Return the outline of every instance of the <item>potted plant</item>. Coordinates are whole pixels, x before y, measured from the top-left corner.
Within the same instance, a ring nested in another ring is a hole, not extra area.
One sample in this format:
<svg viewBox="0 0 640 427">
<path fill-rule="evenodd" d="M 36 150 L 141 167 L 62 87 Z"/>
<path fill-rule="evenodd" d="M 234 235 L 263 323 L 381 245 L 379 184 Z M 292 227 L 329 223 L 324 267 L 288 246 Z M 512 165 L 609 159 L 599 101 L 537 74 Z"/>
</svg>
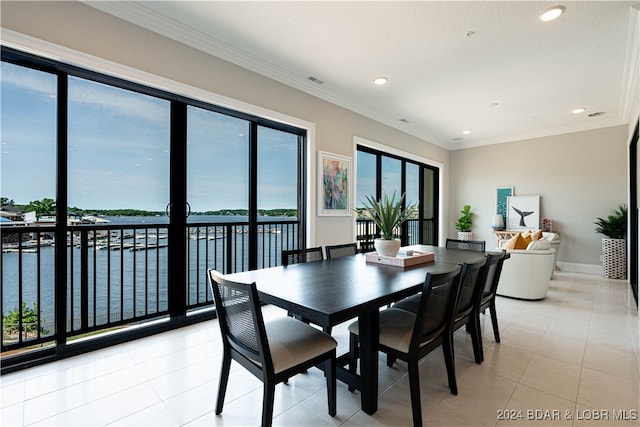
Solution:
<svg viewBox="0 0 640 427">
<path fill-rule="evenodd" d="M 599 216 L 594 224 L 597 225 L 596 232 L 607 236 L 602 239 L 602 253 L 603 277 L 618 279 L 626 279 L 626 246 L 627 216 L 628 208 L 624 205 L 620 205 L 606 219 Z"/>
<path fill-rule="evenodd" d="M 377 200 L 372 196 L 367 196 L 362 209 L 357 210 L 357 212 L 373 220 L 379 229 L 381 237 L 374 240 L 374 246 L 379 255 L 395 257 L 400 249 L 401 243 L 400 239 L 395 238 L 394 230 L 399 227 L 410 217 L 413 212 L 414 205 L 407 206 L 403 209 L 403 204 L 405 197 L 404 193 L 397 201 L 395 191 L 390 200 L 385 193 L 381 200 Z"/>
<path fill-rule="evenodd" d="M 471 233 L 472 225 L 472 218 L 474 214 L 471 211 L 470 205 L 465 205 L 461 211 L 460 211 L 462 215 L 460 217 L 456 222 L 455 226 L 458 231 L 458 240 L 472 240 L 472 231 Z"/>
</svg>

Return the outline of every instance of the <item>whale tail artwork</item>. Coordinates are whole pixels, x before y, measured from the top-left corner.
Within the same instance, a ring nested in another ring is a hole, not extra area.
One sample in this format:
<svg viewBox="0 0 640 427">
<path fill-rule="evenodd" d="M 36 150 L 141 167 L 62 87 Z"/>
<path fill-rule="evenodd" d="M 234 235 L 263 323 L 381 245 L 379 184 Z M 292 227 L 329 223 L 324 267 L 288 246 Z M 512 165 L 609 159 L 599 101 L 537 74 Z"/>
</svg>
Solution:
<svg viewBox="0 0 640 427">
<path fill-rule="evenodd" d="M 525 225 L 526 227 L 525 218 L 525 217 L 530 215 L 534 213 L 533 211 L 522 211 L 515 207 L 512 208 L 520 215 L 520 220 L 519 225 L 524 227 Z"/>
</svg>

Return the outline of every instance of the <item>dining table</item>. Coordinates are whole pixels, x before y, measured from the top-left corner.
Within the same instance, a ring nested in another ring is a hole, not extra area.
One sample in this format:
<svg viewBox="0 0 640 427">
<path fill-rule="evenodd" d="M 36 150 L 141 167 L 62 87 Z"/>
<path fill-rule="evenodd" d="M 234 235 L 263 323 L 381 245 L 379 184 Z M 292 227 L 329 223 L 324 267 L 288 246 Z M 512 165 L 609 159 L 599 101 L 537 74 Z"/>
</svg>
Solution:
<svg viewBox="0 0 640 427">
<path fill-rule="evenodd" d="M 427 245 L 414 245 L 401 248 L 402 251 L 410 250 L 416 253 L 434 253 L 433 261 L 407 267 L 368 262 L 365 253 L 323 260 L 261 269 L 225 275 L 230 280 L 247 283 L 255 282 L 261 302 L 277 306 L 323 327 L 331 327 L 356 318 L 359 323 L 359 338 L 360 374 L 354 373 L 345 368 L 347 355 L 343 355 L 339 358 L 337 378 L 361 392 L 361 409 L 368 414 L 376 413 L 378 403 L 378 357 L 379 309 L 403 298 L 419 293 L 428 273 L 436 274 L 450 272 L 460 264 L 477 262 L 485 257 L 485 252 L 456 249 Z"/>
</svg>

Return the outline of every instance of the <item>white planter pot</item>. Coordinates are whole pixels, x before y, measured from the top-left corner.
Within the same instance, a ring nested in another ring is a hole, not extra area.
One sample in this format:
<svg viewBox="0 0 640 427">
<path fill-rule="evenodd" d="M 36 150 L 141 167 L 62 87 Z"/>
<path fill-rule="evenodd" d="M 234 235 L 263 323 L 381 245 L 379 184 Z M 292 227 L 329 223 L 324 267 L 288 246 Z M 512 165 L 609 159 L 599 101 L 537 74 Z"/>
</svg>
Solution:
<svg viewBox="0 0 640 427">
<path fill-rule="evenodd" d="M 469 241 L 467 240 L 472 240 L 472 232 L 463 232 L 459 231 L 458 234 L 458 240 Z"/>
<path fill-rule="evenodd" d="M 602 241 L 602 257 L 601 255 L 603 269 L 602 276 L 607 278 L 620 279 L 626 279 L 626 239 L 621 239 L 603 238 Z"/>
<path fill-rule="evenodd" d="M 401 242 L 400 239 L 387 240 L 379 239 L 374 239 L 374 246 L 378 254 L 383 256 L 394 257 L 396 256 L 401 246 Z"/>
</svg>

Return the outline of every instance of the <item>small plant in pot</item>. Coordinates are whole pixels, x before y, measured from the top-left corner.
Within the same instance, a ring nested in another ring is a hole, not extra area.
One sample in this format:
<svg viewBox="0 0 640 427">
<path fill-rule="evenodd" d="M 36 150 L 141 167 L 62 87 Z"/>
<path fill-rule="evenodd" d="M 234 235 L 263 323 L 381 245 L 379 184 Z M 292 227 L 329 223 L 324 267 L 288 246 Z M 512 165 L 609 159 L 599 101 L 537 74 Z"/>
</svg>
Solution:
<svg viewBox="0 0 640 427">
<path fill-rule="evenodd" d="M 456 222 L 455 226 L 458 231 L 458 240 L 472 240 L 472 234 L 471 232 L 472 228 L 472 218 L 474 214 L 471 211 L 470 205 L 465 205 L 461 211 L 460 211 L 462 215 L 460 217 Z"/>
<path fill-rule="evenodd" d="M 395 257 L 400 249 L 401 243 L 400 239 L 395 238 L 394 230 L 402 225 L 413 213 L 415 205 L 406 206 L 404 209 L 403 204 L 405 197 L 404 193 L 397 201 L 395 191 L 390 199 L 385 193 L 381 200 L 377 200 L 372 196 L 367 196 L 362 208 L 356 211 L 374 221 L 380 231 L 381 237 L 374 240 L 374 246 L 379 255 Z"/>
<path fill-rule="evenodd" d="M 628 208 L 624 205 L 620 205 L 606 218 L 598 217 L 594 224 L 597 226 L 595 231 L 606 236 L 602 241 L 602 258 L 603 271 L 602 275 L 607 278 L 622 279 L 626 278 L 626 248 L 627 218 Z"/>
</svg>

